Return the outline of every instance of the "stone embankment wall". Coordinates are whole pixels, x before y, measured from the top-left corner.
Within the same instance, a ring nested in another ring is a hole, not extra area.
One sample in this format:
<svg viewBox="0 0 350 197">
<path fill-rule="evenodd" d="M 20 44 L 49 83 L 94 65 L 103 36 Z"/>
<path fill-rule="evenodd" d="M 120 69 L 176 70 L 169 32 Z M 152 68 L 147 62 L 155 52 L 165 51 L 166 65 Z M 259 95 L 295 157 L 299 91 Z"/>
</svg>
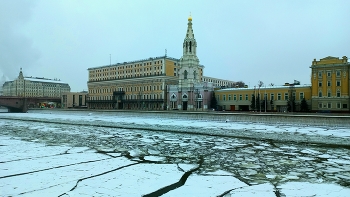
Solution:
<svg viewBox="0 0 350 197">
<path fill-rule="evenodd" d="M 178 119 L 194 119 L 203 120 L 226 121 L 226 120 L 231 121 L 253 123 L 272 124 L 287 125 L 291 124 L 295 125 L 316 126 L 349 127 L 350 130 L 350 115 L 316 114 L 292 114 L 288 113 L 278 114 L 252 113 L 236 113 L 214 112 L 174 112 L 164 111 L 166 112 L 158 111 L 137 111 L 124 111 L 122 112 L 139 114 L 142 113 L 146 116 L 150 116 L 160 118 L 164 117 Z"/>
</svg>

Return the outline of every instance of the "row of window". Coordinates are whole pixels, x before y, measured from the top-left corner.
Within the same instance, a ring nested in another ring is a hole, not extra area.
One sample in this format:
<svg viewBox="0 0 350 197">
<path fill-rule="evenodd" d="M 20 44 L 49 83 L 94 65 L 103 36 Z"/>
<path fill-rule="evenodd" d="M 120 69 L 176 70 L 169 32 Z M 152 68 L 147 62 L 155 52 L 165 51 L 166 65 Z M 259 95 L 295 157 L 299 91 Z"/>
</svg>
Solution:
<svg viewBox="0 0 350 197">
<path fill-rule="evenodd" d="M 336 95 L 336 97 L 341 97 L 341 93 L 340 90 L 337 90 Z M 328 90 L 327 95 L 327 97 L 332 97 L 331 90 Z M 323 97 L 323 93 L 320 89 L 318 96 L 319 97 Z"/>
<path fill-rule="evenodd" d="M 215 84 L 215 85 L 224 86 L 233 86 L 234 84 L 234 83 L 230 81 L 221 80 L 217 80 L 213 79 L 215 80 L 208 78 L 204 78 L 204 81 L 207 82 L 211 82 Z"/>
<path fill-rule="evenodd" d="M 332 75 L 332 71 L 326 71 L 326 75 L 327 77 L 331 77 Z M 341 75 L 341 71 L 340 70 L 336 70 L 336 77 L 340 77 Z M 324 71 L 319 71 L 318 73 L 318 77 L 321 78 L 322 78 L 323 72 Z"/>
<path fill-rule="evenodd" d="M 150 68 L 142 68 L 144 69 L 139 69 L 129 70 L 114 72 L 106 73 L 102 73 L 96 74 L 90 73 L 90 77 L 95 77 L 108 76 L 112 76 L 117 74 L 118 72 L 118 74 L 131 73 L 138 72 L 147 71 L 151 71 L 153 70 Z M 155 71 L 161 72 L 162 68 L 162 66 L 154 67 L 153 71 L 154 70 Z"/>
<path fill-rule="evenodd" d="M 11 83 L 7 84 L 7 86 L 18 87 L 24 87 L 25 85 L 26 89 L 28 87 L 38 88 L 45 87 L 50 87 L 55 88 L 62 87 L 62 88 L 70 86 L 67 84 L 64 85 L 60 84 L 45 83 L 37 82 L 38 83 L 34 82 L 26 82 L 25 84 L 23 83 Z"/>
<path fill-rule="evenodd" d="M 196 94 L 195 93 L 195 98 L 198 99 L 199 99 L 203 98 L 202 94 L 198 94 L 200 93 Z M 178 97 L 174 94 L 173 93 L 171 97 L 169 97 L 173 100 L 176 100 L 177 98 Z M 183 94 L 182 97 L 184 99 L 188 99 L 188 95 L 187 94 Z"/>
<path fill-rule="evenodd" d="M 127 92 L 138 91 L 150 91 L 155 90 L 153 91 L 159 90 L 163 90 L 162 87 L 162 85 L 157 85 L 151 86 L 151 85 L 149 86 L 143 86 L 127 87 L 125 88 Z M 104 88 L 102 89 L 89 89 L 89 93 L 91 94 L 100 93 L 112 93 L 113 91 L 117 91 L 116 87 L 115 89 Z M 118 88 L 118 91 L 124 91 L 124 88 Z"/>
<path fill-rule="evenodd" d="M 136 99 L 163 99 L 163 95 L 161 94 L 145 94 L 141 95 L 133 94 L 131 95 L 125 95 L 125 98 L 123 98 L 127 100 Z M 107 96 L 90 96 L 90 99 L 93 100 L 112 100 L 113 98 L 113 96 L 111 95 Z"/>
<path fill-rule="evenodd" d="M 99 72 L 97 73 L 103 72 L 107 72 L 111 70 L 115 70 L 119 69 L 117 70 L 121 69 L 141 67 L 142 65 L 145 66 L 152 65 L 152 62 L 147 62 L 148 63 L 143 63 L 131 65 L 123 66 L 109 68 L 101 69 L 91 70 L 91 72 Z M 153 62 L 155 64 L 162 64 L 162 60 L 158 61 Z M 176 65 L 176 63 L 173 64 Z"/>
<path fill-rule="evenodd" d="M 130 74 L 122 76 L 118 76 L 99 78 L 90 78 L 90 81 L 108 80 L 119 79 L 133 78 L 137 77 L 152 76 L 154 76 L 166 75 L 161 73 L 163 72 L 154 72 L 154 74 L 152 75 L 152 73 L 136 74 Z M 176 73 L 174 73 L 174 76 L 176 76 Z"/>
<path fill-rule="evenodd" d="M 339 80 L 336 81 L 336 86 L 341 86 L 341 81 Z M 322 81 L 319 81 L 318 84 L 319 87 L 322 87 Z M 331 81 L 327 81 L 327 86 L 331 86 Z"/>
<path fill-rule="evenodd" d="M 318 108 L 326 108 L 330 109 L 333 108 L 332 104 L 331 102 L 325 103 L 320 102 L 318 106 Z M 348 108 L 347 104 L 341 103 L 336 103 L 336 108 L 339 109 L 343 108 L 344 109 Z"/>
<path fill-rule="evenodd" d="M 247 94 L 244 95 L 240 94 L 238 95 L 234 94 L 232 98 L 232 96 L 230 93 L 227 98 L 226 95 L 222 95 L 222 99 L 223 101 L 230 100 L 243 100 L 243 96 L 244 96 L 244 100 L 249 100 L 249 95 Z M 268 94 L 262 94 L 261 93 L 260 98 L 262 101 L 265 97 L 266 98 L 269 100 L 275 100 L 275 95 L 274 93 L 270 93 L 270 98 L 268 98 Z M 304 97 L 304 92 L 300 92 L 299 95 L 299 100 L 302 100 Z M 277 100 L 282 100 L 282 93 L 277 93 Z M 284 93 L 284 100 L 288 100 L 289 98 L 289 93 Z M 292 96 L 295 98 L 295 92 L 293 92 Z M 218 95 L 217 99 L 220 100 L 220 95 Z M 255 95 L 253 94 L 252 93 L 251 98 Z M 257 98 L 257 94 L 255 97 Z"/>
</svg>

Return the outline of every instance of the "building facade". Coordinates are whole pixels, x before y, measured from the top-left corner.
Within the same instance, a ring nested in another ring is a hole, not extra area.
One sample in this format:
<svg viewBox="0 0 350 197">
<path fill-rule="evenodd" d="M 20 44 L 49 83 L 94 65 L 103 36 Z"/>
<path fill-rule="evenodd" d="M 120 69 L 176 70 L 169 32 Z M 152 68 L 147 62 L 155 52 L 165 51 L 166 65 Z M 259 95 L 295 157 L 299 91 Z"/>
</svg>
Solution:
<svg viewBox="0 0 350 197">
<path fill-rule="evenodd" d="M 350 70 L 350 65 L 346 56 L 339 58 L 330 56 L 319 60 L 313 59 L 311 67 L 311 85 L 287 84 L 283 86 L 261 87 L 260 89 L 252 88 L 235 88 L 219 89 L 215 91 L 216 98 L 220 109 L 234 111 L 241 110 L 246 111 L 263 109 L 265 112 L 265 106 L 259 106 L 255 109 L 252 109 L 253 94 L 256 99 L 258 94 L 263 102 L 266 98 L 266 110 L 269 111 L 286 112 L 288 107 L 288 101 L 293 95 L 296 105 L 293 111 L 297 111 L 301 110 L 301 102 L 304 97 L 311 112 L 350 112 L 350 80 L 349 76 Z"/>
<path fill-rule="evenodd" d="M 66 92 L 62 94 L 61 101 L 61 108 L 85 108 L 87 107 L 86 102 L 87 97 L 88 93 L 83 91 L 84 92 Z"/>
<path fill-rule="evenodd" d="M 55 80 L 43 78 L 28 77 L 24 77 L 21 68 L 18 78 L 13 81 L 6 81 L 3 85 L 3 96 L 10 96 L 33 97 L 61 97 L 64 92 L 70 92 L 70 87 L 68 83 L 63 82 L 59 80 Z"/>
<path fill-rule="evenodd" d="M 312 87 L 312 109 L 315 111 L 330 111 L 345 112 L 349 112 L 350 108 L 350 90 L 349 81 L 350 65 L 346 56 L 344 56 L 340 59 L 341 58 L 331 57 L 330 56 L 319 60 L 314 59 L 310 68 L 312 73 L 311 79 Z"/>
<path fill-rule="evenodd" d="M 310 109 L 311 109 L 311 85 L 302 85 L 290 84 L 288 83 L 282 86 L 269 86 L 267 87 L 263 86 L 260 88 L 234 88 L 220 89 L 215 91 L 215 95 L 218 102 L 219 110 L 242 111 L 259 111 L 265 112 L 265 110 L 271 112 L 288 112 L 288 102 L 292 97 L 295 102 L 295 109 L 290 109 L 293 111 L 301 111 L 301 103 L 304 98 Z M 255 109 L 252 108 L 252 101 L 260 100 L 259 104 L 255 104 Z"/>
<path fill-rule="evenodd" d="M 122 109 L 145 110 L 167 110 L 176 109 L 183 110 L 206 109 L 211 98 L 209 98 L 213 91 L 213 82 L 204 82 L 205 77 L 203 75 L 204 66 L 199 64 L 199 60 L 196 54 L 197 50 L 197 43 L 194 37 L 192 26 L 192 18 L 188 18 L 188 27 L 183 46 L 183 56 L 179 59 L 164 56 L 114 64 L 98 67 L 88 68 L 89 75 L 88 86 L 88 96 L 87 100 L 88 108 L 95 109 Z M 226 83 L 228 80 L 220 80 Z M 219 79 L 216 80 L 221 84 Z"/>
<path fill-rule="evenodd" d="M 213 86 L 217 88 L 223 88 L 221 87 L 230 88 L 236 87 L 237 84 L 238 83 L 233 81 L 220 79 L 211 77 L 203 76 L 203 80 L 201 81 L 206 82 L 213 83 Z"/>
<path fill-rule="evenodd" d="M 177 72 L 179 68 L 179 59 L 172 58 L 165 56 L 141 60 L 121 63 L 111 65 L 92 68 L 89 68 L 88 95 L 87 103 L 89 108 L 96 109 L 138 109 L 157 110 L 164 109 L 166 104 L 166 87 L 170 84 L 176 84 L 178 79 Z"/>
</svg>

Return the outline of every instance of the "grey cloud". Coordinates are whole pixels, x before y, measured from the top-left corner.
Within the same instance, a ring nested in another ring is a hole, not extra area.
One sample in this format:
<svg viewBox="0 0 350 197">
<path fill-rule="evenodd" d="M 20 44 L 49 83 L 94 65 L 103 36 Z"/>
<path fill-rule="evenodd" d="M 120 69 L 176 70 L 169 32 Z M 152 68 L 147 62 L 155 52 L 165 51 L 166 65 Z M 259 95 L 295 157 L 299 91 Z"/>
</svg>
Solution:
<svg viewBox="0 0 350 197">
<path fill-rule="evenodd" d="M 0 76 L 6 75 L 4 76 L 9 79 L 13 79 L 18 74 L 20 66 L 21 67 L 28 69 L 35 66 L 40 56 L 40 52 L 33 47 L 33 43 L 31 39 L 21 34 L 19 28 L 27 22 L 28 22 L 32 14 L 31 8 L 34 6 L 34 1 L 19 1 L 15 0 L 13 1 L 0 1 L 0 26 L 3 28 L 0 28 Z"/>
</svg>

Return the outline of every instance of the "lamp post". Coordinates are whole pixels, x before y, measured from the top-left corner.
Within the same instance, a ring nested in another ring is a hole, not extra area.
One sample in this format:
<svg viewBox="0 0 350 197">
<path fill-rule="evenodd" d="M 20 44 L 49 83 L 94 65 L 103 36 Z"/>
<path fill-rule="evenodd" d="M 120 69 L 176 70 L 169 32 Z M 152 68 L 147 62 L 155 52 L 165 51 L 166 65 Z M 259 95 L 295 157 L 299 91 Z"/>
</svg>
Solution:
<svg viewBox="0 0 350 197">
<path fill-rule="evenodd" d="M 295 89 L 294 84 L 291 84 L 290 87 L 290 96 L 289 101 L 290 99 L 291 112 L 294 113 L 292 112 L 296 109 L 292 109 L 294 108 L 293 104 L 294 106 L 295 100 L 295 96 L 294 98 L 293 94 L 295 91 Z"/>
<path fill-rule="evenodd" d="M 177 87 L 178 91 L 177 95 L 178 95 L 177 99 L 177 103 L 175 104 L 177 104 L 176 109 L 177 107 L 179 111 L 180 110 L 178 106 L 179 106 L 181 102 L 181 111 L 182 109 L 182 105 L 181 101 L 182 95 L 182 87 L 178 87 L 180 86 Z"/>
<path fill-rule="evenodd" d="M 265 92 L 264 96 L 265 108 L 265 114 L 266 112 L 267 102 L 266 104 L 267 100 L 266 88 L 266 84 L 265 86 Z"/>
</svg>

